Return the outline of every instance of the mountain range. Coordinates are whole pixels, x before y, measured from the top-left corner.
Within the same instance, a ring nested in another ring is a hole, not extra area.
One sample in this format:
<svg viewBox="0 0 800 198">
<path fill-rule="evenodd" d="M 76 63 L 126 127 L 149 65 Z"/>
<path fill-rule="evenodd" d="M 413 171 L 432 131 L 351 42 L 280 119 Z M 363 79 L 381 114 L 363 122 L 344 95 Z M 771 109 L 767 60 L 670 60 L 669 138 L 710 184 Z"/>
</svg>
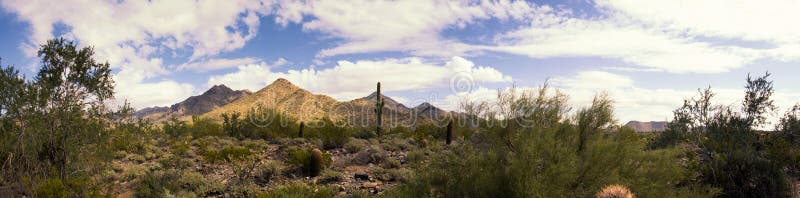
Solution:
<svg viewBox="0 0 800 198">
<path fill-rule="evenodd" d="M 277 110 L 302 121 L 318 120 L 326 117 L 336 121 L 343 121 L 355 126 L 367 126 L 374 124 L 376 115 L 374 109 L 378 94 L 374 92 L 367 96 L 348 101 L 338 101 L 327 95 L 315 94 L 296 86 L 286 79 L 280 78 L 267 86 L 255 92 L 244 90 L 234 91 L 224 85 L 217 85 L 200 95 L 192 97 L 168 107 L 153 107 L 145 108 L 135 112 L 134 116 L 152 121 L 162 121 L 175 117 L 186 121 L 193 116 L 198 116 L 215 120 L 220 120 L 222 114 L 237 112 L 243 113 L 254 107 L 261 106 Z M 385 103 L 383 113 L 384 125 L 391 126 L 402 124 L 426 123 L 436 119 L 444 119 L 452 113 L 438 108 L 428 103 L 424 103 L 412 108 L 407 107 L 391 98 L 382 94 Z"/>
<path fill-rule="evenodd" d="M 138 118 L 148 119 L 152 121 L 160 121 L 168 119 L 172 117 L 181 118 L 190 117 L 194 115 L 200 115 L 218 108 L 237 100 L 248 96 L 253 93 L 248 90 L 239 90 L 235 91 L 224 85 L 216 85 L 200 95 L 192 96 L 181 102 L 174 104 L 169 107 L 150 107 L 139 110 L 134 113 L 134 116 Z"/>
</svg>

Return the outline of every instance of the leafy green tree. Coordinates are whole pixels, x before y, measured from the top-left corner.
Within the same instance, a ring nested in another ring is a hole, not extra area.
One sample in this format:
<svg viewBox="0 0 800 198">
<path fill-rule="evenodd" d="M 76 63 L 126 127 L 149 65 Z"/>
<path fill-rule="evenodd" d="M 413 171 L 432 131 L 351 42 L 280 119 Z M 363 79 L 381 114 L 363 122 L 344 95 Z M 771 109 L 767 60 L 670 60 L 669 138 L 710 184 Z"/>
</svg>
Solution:
<svg viewBox="0 0 800 198">
<path fill-rule="evenodd" d="M 789 184 L 786 170 L 792 170 L 799 158 L 796 150 L 785 140 L 792 135 L 781 135 L 761 132 L 758 128 L 766 123 L 767 115 L 774 112 L 776 108 L 771 97 L 774 92 L 772 82 L 768 80 L 769 72 L 759 77 L 747 76 L 743 103 L 740 111 L 736 111 L 734 107 L 710 104 L 714 94 L 709 88 L 699 92 L 699 97 L 686 100 L 681 108 L 674 111 L 674 118 L 666 132 L 661 134 L 651 142 L 650 148 L 663 148 L 681 144 L 692 154 L 689 160 L 694 161 L 689 168 L 697 174 L 697 180 L 705 184 L 721 189 L 720 197 L 789 197 Z M 791 131 L 793 119 L 789 112 L 779 125 L 779 131 Z"/>
<path fill-rule="evenodd" d="M 2 89 L 0 93 L 0 110 L 3 126 L 1 135 L 4 149 L 2 156 L 6 165 L 2 170 L 4 182 L 29 181 L 27 186 L 34 186 L 45 178 L 57 177 L 67 187 L 70 196 L 86 196 L 88 187 L 76 184 L 91 184 L 88 175 L 102 167 L 103 155 L 99 153 L 106 147 L 111 123 L 118 119 L 105 102 L 113 97 L 113 82 L 108 63 L 99 63 L 93 59 L 94 50 L 90 47 L 78 48 L 76 43 L 62 39 L 54 39 L 49 41 L 39 49 L 38 55 L 41 59 L 39 71 L 32 81 L 27 81 L 12 67 L 3 68 L 0 77 Z"/>
</svg>

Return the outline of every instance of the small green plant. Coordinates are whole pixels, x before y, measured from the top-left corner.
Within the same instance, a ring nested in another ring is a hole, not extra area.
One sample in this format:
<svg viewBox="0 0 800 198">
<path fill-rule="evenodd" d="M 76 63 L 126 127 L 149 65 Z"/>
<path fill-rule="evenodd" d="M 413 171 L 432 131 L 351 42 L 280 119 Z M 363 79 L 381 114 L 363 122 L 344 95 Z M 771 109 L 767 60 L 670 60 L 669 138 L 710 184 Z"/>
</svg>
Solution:
<svg viewBox="0 0 800 198">
<path fill-rule="evenodd" d="M 134 195 L 137 197 L 165 197 L 171 194 L 170 192 L 176 190 L 178 185 L 173 181 L 177 180 L 179 176 L 174 172 L 154 171 L 148 173 L 141 177 L 139 181 L 135 183 L 134 190 Z"/>
<path fill-rule="evenodd" d="M 34 197 L 43 197 L 62 198 L 66 198 L 69 193 L 67 186 L 65 186 L 61 179 L 57 178 L 50 178 L 39 184 L 34 193 Z"/>
<path fill-rule="evenodd" d="M 215 163 L 223 161 L 225 162 L 229 162 L 243 159 L 253 154 L 248 148 L 242 147 L 234 147 L 228 146 L 221 150 L 210 150 L 206 151 L 201 154 L 205 160 L 211 163 Z"/>
<path fill-rule="evenodd" d="M 280 163 L 280 162 L 273 160 L 268 160 L 258 168 L 257 173 L 256 171 L 255 179 L 257 183 L 264 184 L 269 183 L 273 178 L 277 176 L 283 171 L 283 167 Z"/>
<path fill-rule="evenodd" d="M 344 148 L 350 153 L 356 153 L 362 150 L 369 145 L 369 141 L 363 139 L 353 138 L 349 138 L 349 139 L 346 144 L 345 142 Z"/>
<path fill-rule="evenodd" d="M 314 186 L 303 183 L 298 182 L 295 182 L 282 186 L 277 187 L 270 190 L 266 193 L 259 197 L 272 198 L 293 198 L 297 197 L 318 198 L 326 198 L 335 197 L 335 193 L 334 189 L 329 187 L 323 186 Z"/>
<path fill-rule="evenodd" d="M 324 169 L 319 176 L 319 182 L 322 183 L 329 183 L 336 182 L 344 180 L 346 176 L 343 173 L 339 172 L 329 169 Z"/>
<path fill-rule="evenodd" d="M 192 116 L 192 123 L 189 128 L 189 130 L 195 138 L 203 137 L 208 136 L 220 136 L 225 134 L 224 129 L 223 131 L 223 126 L 216 122 L 215 122 L 208 118 L 201 118 L 195 115 L 196 116 Z"/>
</svg>

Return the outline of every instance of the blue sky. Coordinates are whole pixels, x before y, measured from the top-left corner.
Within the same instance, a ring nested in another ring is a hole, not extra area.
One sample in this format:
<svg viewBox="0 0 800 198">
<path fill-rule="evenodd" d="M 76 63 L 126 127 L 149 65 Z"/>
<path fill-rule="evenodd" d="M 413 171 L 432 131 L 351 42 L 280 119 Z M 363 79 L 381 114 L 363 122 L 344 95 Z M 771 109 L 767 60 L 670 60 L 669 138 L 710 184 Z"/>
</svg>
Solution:
<svg viewBox="0 0 800 198">
<path fill-rule="evenodd" d="M 96 47 L 96 59 L 111 62 L 115 76 L 117 100 L 131 102 L 135 107 L 166 106 L 201 93 L 215 84 L 225 84 L 232 88 L 257 90 L 278 78 L 286 78 L 301 87 L 342 100 L 349 100 L 365 96 L 372 92 L 376 81 L 382 81 L 387 94 L 410 106 L 427 101 L 446 109 L 457 110 L 458 103 L 466 98 L 490 101 L 496 91 L 514 85 L 522 89 L 533 88 L 547 80 L 570 96 L 570 101 L 577 107 L 588 105 L 595 93 L 606 92 L 616 100 L 619 122 L 631 120 L 667 120 L 683 99 L 694 95 L 697 88 L 711 86 L 718 92 L 717 103 L 738 105 L 747 73 L 760 74 L 770 70 L 777 90 L 775 100 L 784 110 L 800 100 L 800 66 L 800 27 L 793 25 L 800 3 L 791 1 L 735 2 L 711 0 L 704 1 L 579 0 L 557 1 L 365 1 L 357 0 L 344 2 L 275 0 L 207 1 L 182 0 L 166 1 L 61 1 L 59 7 L 48 1 L 24 0 L 0 0 L 0 36 L 2 64 L 17 66 L 29 77 L 37 71 L 36 47 L 50 38 L 63 37 Z"/>
</svg>

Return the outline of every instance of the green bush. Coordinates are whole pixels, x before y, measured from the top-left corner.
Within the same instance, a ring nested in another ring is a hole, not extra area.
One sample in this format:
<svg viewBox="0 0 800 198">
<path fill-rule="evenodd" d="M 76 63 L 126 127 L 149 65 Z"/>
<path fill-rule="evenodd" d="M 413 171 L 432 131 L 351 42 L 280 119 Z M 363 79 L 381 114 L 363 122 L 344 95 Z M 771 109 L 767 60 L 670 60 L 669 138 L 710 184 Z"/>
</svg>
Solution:
<svg viewBox="0 0 800 198">
<path fill-rule="evenodd" d="M 137 197 L 147 198 L 151 197 L 155 198 L 160 197 L 165 197 L 169 195 L 173 192 L 178 188 L 177 183 L 173 182 L 179 178 L 179 175 L 174 172 L 155 171 L 149 172 L 141 177 L 138 182 L 134 183 L 134 195 Z"/>
<path fill-rule="evenodd" d="M 224 148 L 220 150 L 208 150 L 202 153 L 203 159 L 211 163 L 224 162 L 230 162 L 244 159 L 252 155 L 252 152 L 248 148 L 242 147 L 229 147 Z"/>
<path fill-rule="evenodd" d="M 184 135 L 191 134 L 191 132 L 188 124 L 184 121 L 180 120 L 176 117 L 172 117 L 171 119 L 162 122 L 162 129 L 164 133 L 173 137 L 179 137 Z"/>
<path fill-rule="evenodd" d="M 188 129 L 192 134 L 196 138 L 208 136 L 220 136 L 225 135 L 222 125 L 210 119 L 206 118 L 201 118 L 198 116 L 192 116 L 192 122 Z"/>
<path fill-rule="evenodd" d="M 401 162 L 398 160 L 394 158 L 387 158 L 381 163 L 381 167 L 389 169 L 395 168 L 399 168 L 401 166 Z"/>
<path fill-rule="evenodd" d="M 279 175 L 280 175 L 283 170 L 283 166 L 277 161 L 273 160 L 269 160 L 265 162 L 265 163 L 258 167 L 255 177 L 257 183 L 265 184 L 270 182 L 273 178 Z"/>
<path fill-rule="evenodd" d="M 354 138 L 350 138 L 344 146 L 345 150 L 346 150 L 350 153 L 356 153 L 362 150 L 370 144 L 369 141 L 362 139 Z"/>
<path fill-rule="evenodd" d="M 518 93 L 513 89 L 499 93 L 497 106 L 468 104 L 463 106 L 491 106 L 485 109 L 498 109 L 503 111 L 465 110 L 481 116 L 479 137 L 469 144 L 454 144 L 441 151 L 433 152 L 429 162 L 418 166 L 410 180 L 386 194 L 402 197 L 591 197 L 603 187 L 610 184 L 624 184 L 640 197 L 707 197 L 712 190 L 704 185 L 693 185 L 679 162 L 682 152 L 676 149 L 644 150 L 645 140 L 630 130 L 614 126 L 609 99 L 602 96 L 595 98 L 592 106 L 581 109 L 573 118 L 567 115 L 566 95 L 550 92 L 545 87 L 535 91 Z"/>
<path fill-rule="evenodd" d="M 343 173 L 339 172 L 329 169 L 324 169 L 321 173 L 319 177 L 319 182 L 322 183 L 330 183 L 334 182 L 343 181 L 346 177 Z"/>
<path fill-rule="evenodd" d="M 57 178 L 50 178 L 40 183 L 38 187 L 35 189 L 34 194 L 35 197 L 61 198 L 66 198 L 69 194 L 69 189 L 64 184 L 61 179 Z"/>
<path fill-rule="evenodd" d="M 370 163 L 374 164 L 378 164 L 384 161 L 387 157 L 386 151 L 385 151 L 376 145 L 371 145 L 371 146 L 363 150 L 356 153 L 351 160 L 350 163 L 358 165 L 366 165 Z"/>
<path fill-rule="evenodd" d="M 408 162 L 414 164 L 422 162 L 425 160 L 426 152 L 426 150 L 422 149 L 416 149 L 409 151 L 406 155 L 406 160 L 407 158 Z"/>
<path fill-rule="evenodd" d="M 311 186 L 304 183 L 294 182 L 289 184 L 282 186 L 277 187 L 270 190 L 266 193 L 259 197 L 278 198 L 294 198 L 298 197 L 317 198 L 327 198 L 334 197 L 336 191 L 332 188 L 324 186 Z"/>
<path fill-rule="evenodd" d="M 323 148 L 325 149 L 342 148 L 352 135 L 350 130 L 341 122 L 334 122 L 328 118 L 324 118 L 318 121 L 310 123 L 306 126 L 306 137 L 310 138 L 321 139 Z"/>
</svg>

